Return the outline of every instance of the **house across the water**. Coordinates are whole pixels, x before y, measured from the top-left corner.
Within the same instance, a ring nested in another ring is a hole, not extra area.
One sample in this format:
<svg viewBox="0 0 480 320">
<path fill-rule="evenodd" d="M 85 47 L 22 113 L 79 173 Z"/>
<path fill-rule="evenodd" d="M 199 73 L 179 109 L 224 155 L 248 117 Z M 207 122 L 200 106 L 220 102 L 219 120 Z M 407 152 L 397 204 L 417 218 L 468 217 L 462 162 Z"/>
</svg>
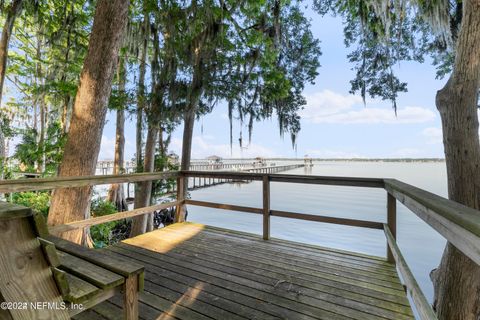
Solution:
<svg viewBox="0 0 480 320">
<path fill-rule="evenodd" d="M 213 155 L 211 156 L 210 156 L 206 158 L 209 164 L 221 164 L 222 162 L 222 158 L 218 156 L 214 155 Z"/>
</svg>

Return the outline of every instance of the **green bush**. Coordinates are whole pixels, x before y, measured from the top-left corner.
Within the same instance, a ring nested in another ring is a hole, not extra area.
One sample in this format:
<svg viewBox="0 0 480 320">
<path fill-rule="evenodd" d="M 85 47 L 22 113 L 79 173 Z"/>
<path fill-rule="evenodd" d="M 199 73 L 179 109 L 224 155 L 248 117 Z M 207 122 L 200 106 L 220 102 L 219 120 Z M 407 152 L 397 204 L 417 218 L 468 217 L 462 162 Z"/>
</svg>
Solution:
<svg viewBox="0 0 480 320">
<path fill-rule="evenodd" d="M 117 212 L 115 205 L 109 201 L 98 198 L 94 200 L 93 200 L 91 204 L 91 215 L 94 217 L 102 216 L 111 214 Z"/>
<path fill-rule="evenodd" d="M 109 222 L 98 225 L 92 226 L 90 229 L 90 233 L 93 241 L 96 248 L 101 248 L 111 244 L 111 234 L 112 230 L 116 227 L 118 222 L 114 221 L 115 222 Z M 91 208 L 91 213 L 92 217 L 105 216 L 117 212 L 115 205 L 108 201 L 104 200 L 98 198 L 98 199 L 92 201 Z"/>
<path fill-rule="evenodd" d="M 13 203 L 29 207 L 34 211 L 43 215 L 47 217 L 49 209 L 50 204 L 51 196 L 49 192 L 23 192 L 19 193 L 12 193 L 12 201 Z"/>
<path fill-rule="evenodd" d="M 46 217 L 47 217 L 50 205 L 51 195 L 49 192 L 21 192 L 12 194 L 12 202 L 16 204 L 22 205 L 30 208 L 34 211 L 40 213 Z M 115 221 L 93 226 L 90 229 L 90 233 L 95 246 L 98 248 L 104 247 L 112 243 L 111 235 L 112 231 L 118 224 L 125 223 L 124 221 Z M 116 213 L 117 211 L 115 207 L 111 202 L 97 198 L 91 202 L 91 213 L 92 217 L 96 217 Z"/>
</svg>

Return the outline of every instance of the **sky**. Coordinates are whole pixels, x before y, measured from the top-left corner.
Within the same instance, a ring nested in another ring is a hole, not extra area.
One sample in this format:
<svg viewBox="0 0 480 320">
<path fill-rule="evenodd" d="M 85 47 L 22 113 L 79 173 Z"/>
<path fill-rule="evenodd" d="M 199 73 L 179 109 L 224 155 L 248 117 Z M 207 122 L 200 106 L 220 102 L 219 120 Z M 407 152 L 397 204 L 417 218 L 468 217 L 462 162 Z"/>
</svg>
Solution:
<svg viewBox="0 0 480 320">
<path fill-rule="evenodd" d="M 192 159 L 202 159 L 211 155 L 217 155 L 224 158 L 281 157 L 302 157 L 306 156 L 321 158 L 422 158 L 427 157 L 444 158 L 440 118 L 435 106 L 435 93 L 442 88 L 446 80 L 435 80 L 436 71 L 428 59 L 423 63 L 402 63 L 395 71 L 403 81 L 408 82 L 408 92 L 399 94 L 397 118 L 389 101 L 367 100 L 366 107 L 363 103 L 361 97 L 349 94 L 350 82 L 354 74 L 346 57 L 349 51 L 343 43 L 343 29 L 341 19 L 332 17 L 321 17 L 309 8 L 305 8 L 306 15 L 311 19 L 313 35 L 320 40 L 323 54 L 320 58 L 321 67 L 314 84 L 307 85 L 304 92 L 308 104 L 301 112 L 301 130 L 298 136 L 296 149 L 292 148 L 289 135 L 280 137 L 276 118 L 255 123 L 251 143 L 241 149 L 238 143 L 240 124 L 236 120 L 234 124 L 234 146 L 230 149 L 228 112 L 226 104 L 220 103 L 212 112 L 195 123 L 192 153 Z M 103 135 L 99 159 L 113 159 L 115 139 L 115 112 L 109 111 Z M 135 118 L 129 117 L 126 124 L 126 159 L 132 159 L 135 151 Z M 182 142 L 183 126 L 179 126 L 173 134 L 170 150 L 180 155 Z M 243 136 L 248 137 L 248 130 L 243 127 Z"/>
</svg>

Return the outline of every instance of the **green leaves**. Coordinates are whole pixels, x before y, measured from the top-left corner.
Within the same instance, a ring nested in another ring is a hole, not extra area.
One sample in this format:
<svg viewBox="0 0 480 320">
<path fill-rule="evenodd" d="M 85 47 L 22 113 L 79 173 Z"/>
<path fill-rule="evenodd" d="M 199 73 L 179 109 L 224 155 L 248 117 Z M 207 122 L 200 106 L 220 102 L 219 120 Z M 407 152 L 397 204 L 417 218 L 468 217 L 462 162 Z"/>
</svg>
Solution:
<svg viewBox="0 0 480 320">
<path fill-rule="evenodd" d="M 111 236 L 112 230 L 119 224 L 123 222 L 119 221 L 115 221 L 113 222 L 109 222 L 93 226 L 90 229 L 90 234 L 96 248 L 101 248 L 111 244 Z M 93 217 L 97 217 L 112 214 L 117 212 L 115 205 L 108 201 L 98 198 L 93 200 L 91 204 L 91 213 Z"/>
<path fill-rule="evenodd" d="M 26 172 L 35 172 L 35 165 L 45 157 L 45 174 L 48 175 L 55 174 L 58 166 L 61 160 L 66 137 L 62 132 L 59 122 L 53 122 L 47 129 L 46 138 L 43 144 L 43 149 L 41 149 L 37 139 L 39 139 L 37 130 L 30 128 L 22 130 L 22 140 L 16 146 L 13 157 L 26 166 Z"/>
<path fill-rule="evenodd" d="M 232 42 L 237 50 L 232 53 L 231 63 L 227 72 L 229 87 L 221 96 L 229 102 L 229 109 L 230 119 L 233 119 L 233 112 L 235 109 L 241 122 L 246 116 L 250 117 L 247 125 L 250 138 L 253 122 L 272 117 L 276 113 L 279 120 L 279 127 L 281 136 L 285 132 L 290 132 L 294 143 L 296 135 L 300 129 L 300 123 L 297 113 L 305 103 L 305 99 L 301 96 L 301 92 L 306 83 L 313 81 L 317 75 L 317 70 L 320 65 L 318 60 L 320 55 L 319 41 L 314 38 L 310 30 L 310 24 L 301 10 L 298 3 L 292 4 L 288 1 L 275 1 L 247 2 L 241 9 L 238 16 L 232 15 L 235 32 L 232 36 Z M 233 135 L 231 131 L 231 142 L 233 142 Z"/>
<path fill-rule="evenodd" d="M 21 192 L 17 193 L 13 193 L 11 199 L 13 203 L 25 206 L 30 208 L 37 213 L 41 213 L 45 217 L 47 217 L 50 204 L 50 198 L 51 200 L 50 192 Z"/>
<path fill-rule="evenodd" d="M 351 82 L 351 93 L 359 93 L 365 101 L 366 95 L 391 101 L 395 109 L 398 93 L 407 91 L 407 84 L 399 79 L 393 71 L 394 66 L 403 61 L 414 61 L 423 62 L 426 55 L 430 55 L 438 70 L 437 77 L 442 77 L 450 72 L 454 59 L 453 46 L 451 42 L 455 42 L 461 20 L 461 2 L 444 0 L 432 1 L 380 1 L 322 0 L 314 0 L 314 7 L 319 14 L 324 15 L 328 13 L 342 16 L 344 21 L 345 44 L 353 49 L 348 58 L 356 72 L 355 77 Z"/>
</svg>

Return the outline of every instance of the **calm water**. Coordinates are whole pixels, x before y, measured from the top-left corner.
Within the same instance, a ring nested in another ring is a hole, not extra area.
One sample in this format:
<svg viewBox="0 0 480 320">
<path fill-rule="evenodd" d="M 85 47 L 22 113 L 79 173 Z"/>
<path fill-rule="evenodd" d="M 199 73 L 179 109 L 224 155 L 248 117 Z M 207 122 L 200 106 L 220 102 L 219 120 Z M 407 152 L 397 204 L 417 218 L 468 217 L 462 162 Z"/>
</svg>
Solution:
<svg viewBox="0 0 480 320">
<path fill-rule="evenodd" d="M 386 222 L 386 192 L 382 189 L 307 185 L 284 183 L 271 183 L 271 207 L 274 209 L 312 214 Z M 385 256 L 386 242 L 383 231 L 282 218 L 272 216 L 271 225 L 271 236 L 296 241 L 376 255 Z M 311 170 L 301 168 L 285 172 L 287 174 L 304 174 L 334 176 L 369 177 L 395 178 L 442 196 L 447 194 L 446 172 L 445 163 L 430 163 L 348 162 L 316 162 Z M 428 274 L 438 265 L 446 241 L 432 229 L 397 201 L 397 240 L 403 254 L 427 297 L 432 300 L 433 290 Z M 191 192 L 192 199 L 239 205 L 262 207 L 262 194 L 260 181 L 246 184 L 225 184 L 198 190 Z M 215 209 L 190 206 L 188 220 L 215 226 L 260 234 L 262 230 L 262 217 L 259 215 Z"/>
</svg>

